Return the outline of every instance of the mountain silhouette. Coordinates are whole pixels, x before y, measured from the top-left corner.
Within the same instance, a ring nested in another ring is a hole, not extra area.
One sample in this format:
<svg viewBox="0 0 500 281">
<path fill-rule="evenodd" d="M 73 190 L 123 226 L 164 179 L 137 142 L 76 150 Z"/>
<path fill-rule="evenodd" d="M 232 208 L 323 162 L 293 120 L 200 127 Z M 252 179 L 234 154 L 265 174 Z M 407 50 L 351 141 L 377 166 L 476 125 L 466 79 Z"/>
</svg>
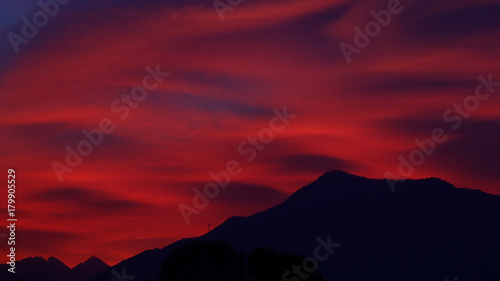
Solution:
<svg viewBox="0 0 500 281">
<path fill-rule="evenodd" d="M 477 190 L 456 188 L 452 185 L 438 178 L 408 180 L 396 184 L 396 190 L 393 194 L 385 179 L 370 179 L 353 175 L 340 171 L 330 171 L 321 176 L 317 180 L 294 193 L 282 203 L 267 210 L 248 217 L 232 217 L 210 232 L 200 237 L 180 240 L 164 248 L 145 251 L 101 272 L 91 281 L 109 281 L 119 273 L 125 273 L 136 281 L 157 280 L 162 264 L 173 250 L 195 240 L 210 241 L 228 241 L 236 250 L 248 255 L 256 248 L 268 248 L 274 251 L 299 255 L 303 257 L 316 257 L 319 252 L 324 259 L 317 262 L 317 270 L 326 280 L 355 281 L 432 281 L 455 280 L 456 276 L 461 281 L 500 281 L 500 196 L 492 195 Z M 299 281 L 307 278 L 300 278 L 295 274 L 289 274 L 285 280 Z M 28 281 L 46 281 L 41 278 Z"/>
<path fill-rule="evenodd" d="M 490 195 L 477 190 L 459 189 L 444 181 L 436 178 L 405 181 L 396 185 L 396 192 L 391 192 L 386 180 L 376 180 L 359 177 L 340 171 L 333 171 L 325 174 L 312 183 L 293 194 L 283 203 L 266 211 L 246 218 L 240 217 L 232 218 L 202 238 L 207 239 L 221 239 L 232 243 L 237 249 L 247 252 L 256 247 L 269 246 L 276 250 L 291 252 L 305 256 L 312 256 L 317 243 L 316 238 L 331 235 L 333 241 L 342 244 L 327 260 L 319 265 L 319 272 L 328 280 L 405 280 L 414 281 L 432 280 L 441 281 L 448 277 L 459 276 L 460 280 L 500 280 L 500 196 Z"/>
<path fill-rule="evenodd" d="M 274 250 L 311 257 L 318 244 L 318 237 L 325 240 L 330 236 L 331 241 L 341 245 L 324 261 L 318 263 L 318 271 L 326 280 L 401 281 L 434 281 L 453 280 L 456 276 L 461 281 L 500 280 L 500 196 L 487 194 L 478 190 L 456 188 L 447 182 L 437 178 L 404 181 L 396 184 L 396 191 L 392 193 L 385 179 L 370 179 L 353 175 L 340 171 L 330 171 L 296 192 L 281 204 L 249 217 L 233 217 L 208 233 L 198 238 L 205 241 L 222 240 L 229 242 L 238 250 L 248 254 L 253 248 L 268 247 Z M 162 262 L 173 249 L 194 239 L 184 239 L 162 249 L 149 250 L 117 264 L 114 268 L 118 271 L 125 268 L 128 275 L 135 276 L 134 281 L 156 280 Z M 111 274 L 108 269 L 92 281 L 109 281 Z M 290 280 L 303 280 L 299 278 Z"/>
<path fill-rule="evenodd" d="M 110 266 L 105 263 L 101 260 L 95 257 L 91 257 L 86 261 L 75 266 L 71 271 L 71 281 L 88 281 L 110 267 Z"/>
<path fill-rule="evenodd" d="M 70 277 L 71 269 L 62 262 L 56 258 L 52 257 L 46 260 L 42 257 L 36 256 L 38 257 L 30 257 L 16 262 L 15 275 L 7 271 L 10 266 L 6 264 L 0 264 L 0 280 L 11 280 L 15 281 L 19 280 L 34 281 L 66 281 Z"/>
<path fill-rule="evenodd" d="M 0 280 L 25 281 L 88 281 L 97 275 L 110 267 L 98 258 L 93 257 L 71 269 L 58 259 L 51 257 L 46 260 L 42 257 L 30 257 L 16 262 L 16 272 L 14 275 L 6 270 L 11 266 L 5 264 L 0 265 Z"/>
</svg>

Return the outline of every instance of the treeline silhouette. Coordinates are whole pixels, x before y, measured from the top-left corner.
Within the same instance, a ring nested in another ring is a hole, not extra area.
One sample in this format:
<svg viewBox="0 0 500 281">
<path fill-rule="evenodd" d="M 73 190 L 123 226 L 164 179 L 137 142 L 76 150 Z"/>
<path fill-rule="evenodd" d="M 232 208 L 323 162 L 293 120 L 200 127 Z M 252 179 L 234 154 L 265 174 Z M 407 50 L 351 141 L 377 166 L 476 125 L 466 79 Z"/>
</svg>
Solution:
<svg viewBox="0 0 500 281">
<path fill-rule="evenodd" d="M 281 281 L 284 273 L 289 270 L 292 270 L 292 266 L 302 264 L 304 258 L 298 255 L 282 253 L 277 253 L 269 248 L 255 248 L 246 258 L 243 253 L 236 251 L 232 245 L 221 240 L 206 242 L 198 240 L 173 249 L 171 254 L 163 263 L 160 275 L 160 281 Z M 307 281 L 323 281 L 323 277 L 317 272 L 310 273 Z"/>
</svg>

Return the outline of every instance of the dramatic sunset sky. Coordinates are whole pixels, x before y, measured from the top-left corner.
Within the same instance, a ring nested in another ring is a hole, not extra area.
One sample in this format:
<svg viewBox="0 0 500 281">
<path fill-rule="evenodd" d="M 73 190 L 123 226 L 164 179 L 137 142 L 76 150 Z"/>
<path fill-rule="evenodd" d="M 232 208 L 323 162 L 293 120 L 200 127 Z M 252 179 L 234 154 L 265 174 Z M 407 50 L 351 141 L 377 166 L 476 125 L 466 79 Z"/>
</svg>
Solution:
<svg viewBox="0 0 500 281">
<path fill-rule="evenodd" d="M 440 177 L 456 185 L 500 195 L 500 88 L 487 99 L 455 130 L 442 118 L 445 112 L 474 93 L 480 76 L 500 82 L 500 3 L 487 0 L 402 1 L 402 13 L 393 16 L 390 24 L 348 63 L 339 47 L 340 42 L 353 43 L 356 26 L 363 28 L 372 18 L 370 10 L 387 9 L 387 0 L 352 0 L 245 0 L 221 21 L 211 1 L 131 1 L 70 1 L 26 44 L 21 44 L 16 55 L 7 37 L 9 31 L 21 35 L 24 15 L 30 20 L 40 8 L 34 0 L 0 1 L 0 135 L 1 167 L 6 179 L 7 168 L 15 168 L 17 176 L 18 258 L 32 256 L 57 257 L 71 267 L 95 255 L 111 265 L 147 249 L 165 246 L 179 239 L 205 234 L 209 222 L 215 227 L 229 217 L 251 215 L 281 202 L 289 195 L 330 169 L 338 169 L 368 177 L 383 178 L 386 170 L 397 175 L 400 155 L 406 158 L 417 147 L 413 140 L 429 138 L 435 128 L 443 128 L 449 137 L 409 178 Z M 230 160 L 237 160 L 243 169 L 219 195 L 187 225 L 177 206 L 182 203 L 191 204 L 194 187 L 201 189 L 211 180 L 209 172 L 223 170 Z M 75 147 L 84 137 L 81 131 L 96 129 L 103 118 L 110 118 L 116 127 L 72 173 L 66 173 L 60 183 L 51 165 L 55 161 L 65 164 L 66 146 Z M 109 108 L 113 101 L 142 83 L 146 66 L 156 67 L 171 74 L 123 120 Z M 238 145 L 268 126 L 275 108 L 281 110 L 298 115 L 249 163 L 238 151 Z M 2 226 L 7 216 L 5 190 L 0 208 Z M 4 253 L 5 241 L 0 244 Z"/>
</svg>

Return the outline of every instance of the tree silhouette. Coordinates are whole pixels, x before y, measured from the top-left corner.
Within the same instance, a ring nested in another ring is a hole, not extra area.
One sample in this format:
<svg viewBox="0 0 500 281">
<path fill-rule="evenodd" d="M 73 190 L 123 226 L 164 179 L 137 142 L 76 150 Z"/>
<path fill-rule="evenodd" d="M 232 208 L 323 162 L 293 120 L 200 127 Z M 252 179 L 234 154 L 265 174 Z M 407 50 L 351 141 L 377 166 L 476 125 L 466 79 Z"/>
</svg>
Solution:
<svg viewBox="0 0 500 281">
<path fill-rule="evenodd" d="M 242 254 L 237 252 L 229 243 L 221 241 L 201 242 L 203 241 L 195 241 L 174 249 L 169 257 L 163 263 L 160 275 L 160 281 L 245 281 L 244 259 Z"/>
<path fill-rule="evenodd" d="M 257 248 L 250 253 L 248 261 L 248 275 L 252 281 L 279 281 L 283 280 L 283 274 L 289 270 L 291 271 L 293 266 L 301 266 L 305 258 L 297 255 L 281 253 L 277 254 L 269 248 Z M 323 277 L 316 272 L 310 273 L 304 273 L 308 276 L 306 280 L 309 281 L 323 281 Z M 290 279 L 293 280 L 300 280 L 300 277 L 295 277 L 299 279 Z"/>
<path fill-rule="evenodd" d="M 282 281 L 284 273 L 288 271 L 293 271 L 293 267 L 299 267 L 303 264 L 304 258 L 298 255 L 281 253 L 277 254 L 269 248 L 258 248 L 253 250 L 249 255 L 247 264 L 248 272 L 245 269 L 245 259 L 242 253 L 237 252 L 230 243 L 222 241 L 217 241 L 205 242 L 198 240 L 173 249 L 171 254 L 164 262 L 161 269 L 160 277 L 160 281 L 246 281 L 246 275 L 253 281 Z M 319 273 L 315 272 L 310 273 L 302 270 L 303 276 L 307 276 L 306 281 L 323 281 L 323 277 Z M 289 280 L 301 280 L 298 276 L 289 272 Z"/>
</svg>

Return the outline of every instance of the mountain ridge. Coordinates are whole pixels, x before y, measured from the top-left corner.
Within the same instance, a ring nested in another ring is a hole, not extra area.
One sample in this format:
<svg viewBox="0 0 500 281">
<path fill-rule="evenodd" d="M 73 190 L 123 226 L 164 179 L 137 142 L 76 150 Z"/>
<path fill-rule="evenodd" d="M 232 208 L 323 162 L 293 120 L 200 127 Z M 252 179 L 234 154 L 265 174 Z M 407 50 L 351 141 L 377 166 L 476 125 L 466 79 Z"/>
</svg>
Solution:
<svg viewBox="0 0 500 281">
<path fill-rule="evenodd" d="M 447 276 L 462 276 L 461 281 L 476 273 L 464 261 L 471 250 L 464 251 L 453 247 L 445 239 L 463 240 L 467 237 L 490 243 L 490 247 L 484 247 L 478 243 L 478 248 L 487 256 L 492 258 L 491 263 L 485 258 L 478 259 L 484 262 L 485 271 L 500 278 L 500 272 L 495 272 L 492 262 L 499 262 L 495 257 L 493 249 L 500 249 L 500 243 L 489 236 L 467 231 L 467 227 L 476 227 L 490 233 L 500 233 L 500 225 L 494 224 L 488 227 L 488 221 L 493 221 L 492 213 L 500 216 L 500 196 L 488 194 L 478 190 L 458 188 L 439 178 L 433 177 L 425 179 L 407 180 L 396 184 L 396 192 L 392 193 L 386 179 L 372 179 L 353 175 L 345 172 L 333 170 L 326 173 L 310 184 L 298 190 L 280 204 L 248 217 L 235 216 L 231 217 L 208 233 L 197 238 L 203 240 L 226 240 L 246 254 L 255 247 L 270 247 L 277 251 L 290 252 L 304 256 L 310 256 L 317 238 L 330 236 L 343 245 L 338 249 L 339 255 L 333 255 L 328 261 L 329 265 L 320 267 L 319 271 L 325 276 L 325 280 L 427 280 L 441 281 Z M 151 275 L 142 274 L 138 265 L 147 266 L 147 254 L 143 252 L 140 259 L 130 258 L 126 261 L 118 264 L 116 268 L 127 268 L 127 272 L 138 277 L 138 281 L 142 281 L 151 278 L 155 280 L 155 270 L 151 267 L 147 268 Z M 407 271 L 414 274 L 413 279 L 400 272 L 395 272 L 388 278 L 384 274 L 391 274 L 389 269 L 383 272 L 376 266 L 388 267 L 368 259 L 370 254 L 377 256 L 377 252 L 385 253 L 390 263 L 396 263 L 401 260 L 406 261 Z M 423 275 L 407 261 L 413 255 L 419 262 L 432 269 L 436 273 L 419 279 Z M 424 251 L 434 252 L 445 260 L 459 260 L 452 264 L 442 261 L 442 269 L 435 268 L 425 260 L 433 258 Z M 155 251 L 156 258 L 165 258 L 171 249 L 194 239 L 183 239 L 167 247 Z M 366 270 L 374 274 L 356 272 L 355 264 L 359 263 L 360 255 L 363 261 L 372 263 L 372 267 Z M 386 244 L 390 251 L 379 245 L 372 245 L 370 234 Z M 93 281 L 105 281 L 111 275 L 107 271 Z M 412 255 L 399 257 L 398 249 L 405 249 Z M 449 256 L 451 252 L 460 252 L 460 257 L 454 258 Z M 465 233 L 461 237 L 454 235 L 452 231 Z M 415 242 L 409 244 L 405 237 L 411 237 Z M 157 262 L 154 267 L 159 268 L 162 262 Z M 476 280 L 472 277 L 468 280 Z"/>
<path fill-rule="evenodd" d="M 500 233 L 500 196 L 472 189 L 458 188 L 443 180 L 435 177 L 425 179 L 407 180 L 396 184 L 396 192 L 392 193 L 386 179 L 373 179 L 356 176 L 339 170 L 331 170 L 295 192 L 280 204 L 247 217 L 236 216 L 231 217 L 208 233 L 198 237 L 179 240 L 163 248 L 146 250 L 102 271 L 91 281 L 108 281 L 115 276 L 110 271 L 124 272 L 138 281 L 156 280 L 162 263 L 172 250 L 196 239 L 207 241 L 222 240 L 229 242 L 238 250 L 246 254 L 256 247 L 269 247 L 276 251 L 288 252 L 306 257 L 311 256 L 319 238 L 324 239 L 329 238 L 342 245 L 317 269 L 328 280 L 376 280 L 442 281 L 445 277 L 459 276 L 461 281 L 474 280 L 500 280 L 500 243 L 494 234 Z"/>
<path fill-rule="evenodd" d="M 15 275 L 7 272 L 8 265 L 0 264 L 0 280 L 18 280 L 41 281 L 87 281 L 91 279 L 101 272 L 111 267 L 101 260 L 93 256 L 72 268 L 71 268 L 58 259 L 52 256 L 47 259 L 41 256 L 36 256 L 34 257 L 29 257 L 16 262 L 16 271 Z"/>
</svg>

